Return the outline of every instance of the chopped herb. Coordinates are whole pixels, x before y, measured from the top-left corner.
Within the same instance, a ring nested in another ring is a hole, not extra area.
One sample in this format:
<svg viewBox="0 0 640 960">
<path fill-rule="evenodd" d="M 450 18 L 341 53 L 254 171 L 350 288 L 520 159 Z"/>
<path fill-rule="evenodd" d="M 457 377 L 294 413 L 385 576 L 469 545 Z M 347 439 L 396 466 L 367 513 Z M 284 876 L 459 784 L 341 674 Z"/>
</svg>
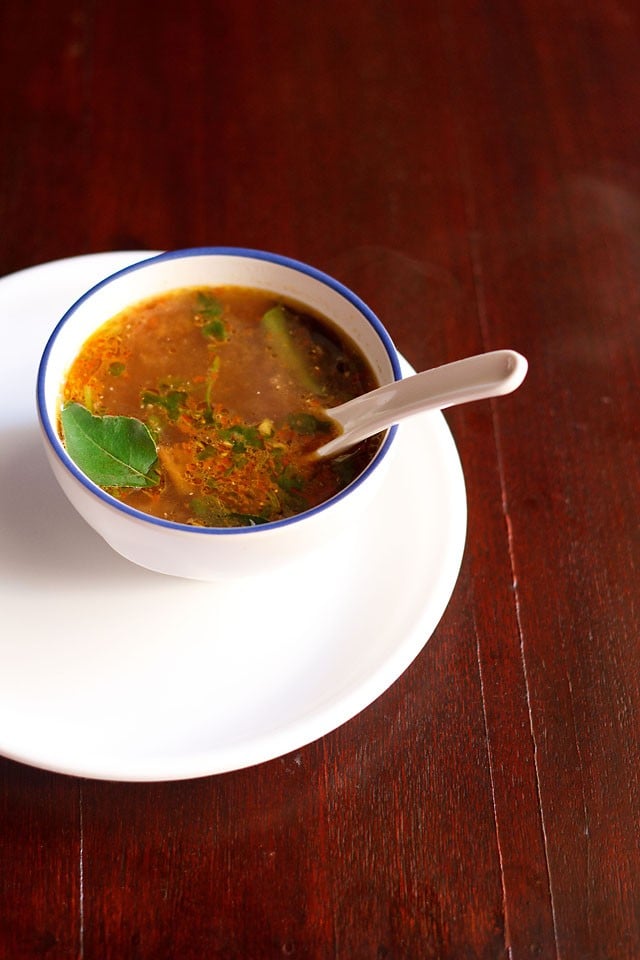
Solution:
<svg viewBox="0 0 640 960">
<path fill-rule="evenodd" d="M 222 320 L 218 319 L 214 319 L 204 324 L 202 328 L 202 332 L 205 336 L 212 337 L 217 340 L 221 341 L 226 339 L 226 329 Z"/>
<path fill-rule="evenodd" d="M 160 407 L 166 410 L 169 420 L 176 421 L 180 415 L 181 411 L 187 400 L 187 393 L 183 391 L 169 390 L 166 394 L 161 394 L 154 391 L 143 391 L 141 398 L 141 402 L 143 406 L 153 406 Z"/>
<path fill-rule="evenodd" d="M 198 315 L 205 319 L 201 328 L 202 332 L 205 337 L 212 337 L 219 341 L 227 340 L 227 329 L 221 317 L 223 311 L 223 307 L 219 300 L 211 295 L 201 291 L 197 295 L 198 303 Z"/>
<path fill-rule="evenodd" d="M 219 430 L 218 435 L 221 440 L 230 442 L 234 451 L 243 452 L 249 447 L 256 448 L 262 448 L 264 444 L 264 440 L 257 427 L 239 424 Z"/>
<path fill-rule="evenodd" d="M 265 516 L 235 512 L 226 508 L 218 498 L 214 496 L 206 497 L 194 497 L 191 501 L 191 507 L 194 515 L 208 526 L 251 526 L 260 525 L 269 521 Z"/>
<path fill-rule="evenodd" d="M 301 475 L 289 464 L 276 478 L 276 482 L 285 492 L 290 493 L 299 492 L 303 487 L 304 481 Z"/>
<path fill-rule="evenodd" d="M 121 362 L 115 361 L 110 364 L 109 369 L 109 373 L 111 376 L 118 377 L 123 373 L 126 368 L 125 364 Z"/>
<path fill-rule="evenodd" d="M 199 461 L 204 461 L 213 457 L 217 455 L 217 451 L 216 448 L 209 444 L 206 444 L 202 449 L 197 452 L 196 459 Z"/>
</svg>

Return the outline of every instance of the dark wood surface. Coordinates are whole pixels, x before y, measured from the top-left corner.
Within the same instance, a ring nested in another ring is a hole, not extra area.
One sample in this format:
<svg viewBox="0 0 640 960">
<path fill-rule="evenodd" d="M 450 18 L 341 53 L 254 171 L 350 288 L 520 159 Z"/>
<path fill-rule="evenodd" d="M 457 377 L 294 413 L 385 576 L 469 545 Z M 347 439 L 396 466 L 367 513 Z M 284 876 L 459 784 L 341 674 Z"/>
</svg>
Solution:
<svg viewBox="0 0 640 960">
<path fill-rule="evenodd" d="M 519 349 L 530 359 L 529 379 L 514 397 L 449 412 L 468 487 L 468 541 L 459 581 L 444 617 L 417 660 L 381 698 L 343 727 L 289 756 L 230 774 L 177 783 L 125 784 L 76 779 L 0 759 L 0 958 L 317 958 L 413 960 L 424 958 L 637 958 L 640 954 L 640 620 L 638 604 L 640 484 L 640 8 L 634 0 L 342 0 L 149 3 L 3 0 L 0 6 L 0 274 L 86 252 L 224 244 L 266 248 L 310 262 L 353 287 L 381 317 L 404 354 L 417 369 L 502 345 Z"/>
</svg>

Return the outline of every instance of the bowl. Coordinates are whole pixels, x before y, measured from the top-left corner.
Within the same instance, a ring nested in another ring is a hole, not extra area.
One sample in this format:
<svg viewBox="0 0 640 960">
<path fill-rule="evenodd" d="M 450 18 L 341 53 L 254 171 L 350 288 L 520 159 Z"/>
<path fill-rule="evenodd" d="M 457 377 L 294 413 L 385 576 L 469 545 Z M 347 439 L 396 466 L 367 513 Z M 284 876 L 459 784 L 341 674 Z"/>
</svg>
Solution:
<svg viewBox="0 0 640 960">
<path fill-rule="evenodd" d="M 312 509 L 289 518 L 250 527 L 198 527 L 159 519 L 127 506 L 93 483 L 68 456 L 57 430 L 61 388 L 68 369 L 87 338 L 105 322 L 124 309 L 148 297 L 184 287 L 203 285 L 232 285 L 264 290 L 301 303 L 325 316 L 356 343 L 369 362 L 380 385 L 401 378 L 399 358 L 391 339 L 377 317 L 355 294 L 333 278 L 304 263 L 271 253 L 239 248 L 196 248 L 158 254 L 117 272 L 90 289 L 73 304 L 54 328 L 41 358 L 37 380 L 37 410 L 47 456 L 60 487 L 76 510 L 115 551 L 135 564 L 163 574 L 199 580 L 223 580 L 256 575 L 297 560 L 336 537 L 347 527 L 361 519 L 371 503 L 389 464 L 394 447 L 395 427 L 388 430 L 373 459 L 356 479 L 335 496 Z"/>
</svg>

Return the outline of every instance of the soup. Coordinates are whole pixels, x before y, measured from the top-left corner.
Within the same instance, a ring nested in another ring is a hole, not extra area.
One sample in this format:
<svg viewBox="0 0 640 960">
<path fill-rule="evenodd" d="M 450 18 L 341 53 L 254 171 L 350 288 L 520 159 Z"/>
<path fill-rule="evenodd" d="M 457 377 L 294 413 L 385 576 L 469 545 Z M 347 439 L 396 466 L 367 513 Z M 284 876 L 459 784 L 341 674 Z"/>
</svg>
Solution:
<svg viewBox="0 0 640 960">
<path fill-rule="evenodd" d="M 93 481 L 127 505 L 157 517 L 179 523 L 211 527 L 245 526 L 276 521 L 306 511 L 334 496 L 361 473 L 379 446 L 380 438 L 370 438 L 336 459 L 315 460 L 312 453 L 340 430 L 323 412 L 379 385 L 360 350 L 324 317 L 263 291 L 234 287 L 179 289 L 138 303 L 107 322 L 87 340 L 68 372 L 62 391 L 59 432 L 70 456 Z"/>
</svg>

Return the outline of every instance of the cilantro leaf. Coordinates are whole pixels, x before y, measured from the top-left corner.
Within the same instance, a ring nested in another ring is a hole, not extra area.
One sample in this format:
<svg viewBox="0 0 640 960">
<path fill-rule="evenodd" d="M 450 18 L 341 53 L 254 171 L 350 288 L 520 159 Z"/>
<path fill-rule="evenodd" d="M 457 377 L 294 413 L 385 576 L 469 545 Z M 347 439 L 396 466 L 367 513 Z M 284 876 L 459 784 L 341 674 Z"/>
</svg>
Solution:
<svg viewBox="0 0 640 960">
<path fill-rule="evenodd" d="M 198 301 L 198 313 L 205 321 L 201 329 L 204 337 L 212 337 L 219 341 L 227 339 L 227 332 L 226 327 L 221 317 L 223 310 L 222 304 L 216 298 L 209 294 L 199 290 L 197 297 Z"/>
<path fill-rule="evenodd" d="M 170 390 L 165 394 L 161 394 L 154 391 L 145 391 L 142 393 L 141 400 L 144 406 L 154 405 L 165 409 L 168 417 L 172 421 L 176 421 L 187 399 L 187 393 L 183 391 Z"/>
</svg>

